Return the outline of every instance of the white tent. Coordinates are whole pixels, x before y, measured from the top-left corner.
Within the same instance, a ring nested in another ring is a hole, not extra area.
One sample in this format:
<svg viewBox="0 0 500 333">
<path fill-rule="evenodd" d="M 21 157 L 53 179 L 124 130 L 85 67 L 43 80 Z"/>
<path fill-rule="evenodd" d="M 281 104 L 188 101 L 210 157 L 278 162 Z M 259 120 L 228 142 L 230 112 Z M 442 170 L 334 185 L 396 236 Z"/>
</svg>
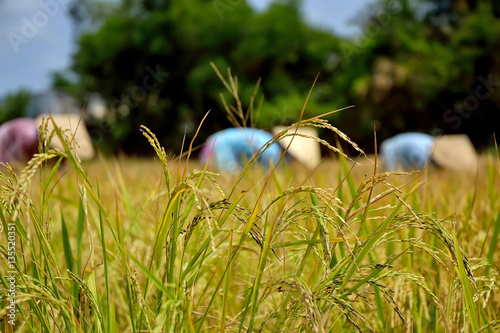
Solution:
<svg viewBox="0 0 500 333">
<path fill-rule="evenodd" d="M 298 134 L 304 135 L 313 138 L 308 138 L 300 136 L 289 136 L 279 141 L 282 147 L 286 149 L 291 141 L 293 141 L 288 150 L 288 153 L 299 162 L 311 169 L 315 168 L 321 161 L 320 143 L 313 139 L 319 137 L 316 129 L 308 127 L 299 127 L 297 131 Z M 275 135 L 286 129 L 286 126 L 278 126 L 273 128 L 273 134 Z M 290 134 L 296 133 L 294 127 L 287 132 Z"/>
<path fill-rule="evenodd" d="M 435 139 L 433 147 L 432 158 L 440 167 L 450 170 L 472 173 L 476 173 L 477 169 L 478 156 L 474 147 L 468 136 L 464 134 L 458 134 L 456 135 L 445 135 L 437 137 Z"/>
<path fill-rule="evenodd" d="M 51 116 L 57 126 L 64 131 L 65 131 L 69 138 L 72 139 L 73 146 L 78 157 L 82 160 L 87 160 L 94 157 L 95 153 L 89 133 L 84 123 L 78 114 L 58 114 Z M 48 127 L 49 133 L 54 129 L 53 122 L 49 119 L 50 115 L 39 115 L 36 120 L 39 127 L 42 123 L 42 119 L 45 118 L 48 123 Z M 64 146 L 56 135 L 52 138 L 51 146 L 64 151 Z"/>
</svg>

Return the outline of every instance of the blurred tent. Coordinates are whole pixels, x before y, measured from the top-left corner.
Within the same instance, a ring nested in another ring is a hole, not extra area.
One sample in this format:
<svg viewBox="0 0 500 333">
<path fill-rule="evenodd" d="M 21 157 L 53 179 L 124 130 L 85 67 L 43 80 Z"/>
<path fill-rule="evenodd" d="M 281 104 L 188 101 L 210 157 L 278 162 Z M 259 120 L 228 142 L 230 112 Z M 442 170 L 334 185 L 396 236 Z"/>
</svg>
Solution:
<svg viewBox="0 0 500 333">
<path fill-rule="evenodd" d="M 229 171 L 241 170 L 245 163 L 258 151 L 265 145 L 273 140 L 274 136 L 286 130 L 289 127 L 283 126 L 278 126 L 273 128 L 272 134 L 262 130 L 253 128 L 230 128 L 217 132 L 209 137 L 203 147 L 200 153 L 200 160 L 202 164 L 206 164 L 210 158 L 210 164 L 220 170 Z M 274 144 L 263 150 L 259 162 L 266 167 L 270 161 L 273 165 L 280 159 L 283 152 L 288 146 L 288 154 L 299 162 L 311 169 L 315 168 L 321 161 L 320 147 L 318 141 L 318 134 L 315 129 L 302 127 L 297 130 L 297 135 L 291 136 L 295 132 L 295 128 L 289 129 L 286 137 L 279 141 L 279 145 Z"/>
<path fill-rule="evenodd" d="M 270 145 L 267 149 L 261 148 L 271 141 L 274 137 L 269 133 L 260 129 L 250 128 L 228 128 L 211 135 L 205 143 L 200 153 L 200 161 L 204 166 L 210 161 L 210 165 L 222 171 L 235 172 L 240 171 L 251 158 L 260 150 L 261 155 L 257 161 L 265 167 L 270 164 L 275 165 L 279 160 L 283 151 L 278 144 Z"/>
<path fill-rule="evenodd" d="M 463 134 L 457 134 L 455 135 L 445 135 L 437 137 L 434 142 L 432 157 L 433 161 L 435 161 L 437 165 L 445 169 L 449 170 L 466 172 L 471 174 L 477 172 L 478 155 L 472 143 L 467 135 Z"/>
<path fill-rule="evenodd" d="M 444 135 L 436 137 L 422 133 L 411 132 L 399 134 L 382 142 L 380 148 L 381 157 L 385 168 L 391 171 L 400 170 L 409 170 L 414 169 L 423 170 L 430 161 L 439 168 L 448 171 L 454 171 L 468 173 L 476 173 L 478 157 L 474 147 L 468 136 L 464 134 L 454 135 Z"/>
<path fill-rule="evenodd" d="M 17 118 L 3 123 L 0 127 L 0 162 L 8 163 L 23 162 L 27 162 L 34 154 L 38 152 L 38 128 L 34 119 L 28 118 Z"/>
<path fill-rule="evenodd" d="M 402 133 L 383 141 L 380 146 L 380 154 L 385 168 L 391 171 L 399 170 L 424 169 L 431 157 L 434 140 L 432 136 L 422 133 L 410 132 L 408 133 Z"/>
<path fill-rule="evenodd" d="M 88 131 L 83 121 L 81 121 L 81 117 L 77 114 L 52 114 L 52 116 L 43 113 L 36 118 L 36 122 L 39 127 L 42 123 L 43 119 L 48 120 L 48 128 L 49 134 L 54 128 L 53 122 L 48 118 L 51 117 L 57 126 L 61 129 L 66 132 L 72 143 L 78 157 L 82 160 L 88 160 L 93 158 L 95 154 L 94 148 Z M 53 147 L 63 151 L 65 150 L 63 144 L 55 134 L 51 142 L 51 147 Z"/>
<path fill-rule="evenodd" d="M 279 141 L 280 144 L 285 150 L 288 146 L 288 153 L 295 159 L 310 169 L 314 169 L 321 161 L 321 156 L 320 145 L 318 141 L 318 133 L 316 129 L 301 127 L 297 129 L 297 135 L 293 136 L 288 136 Z M 284 126 L 275 126 L 272 131 L 275 136 L 289 127 Z M 294 128 L 288 130 L 288 134 L 296 133 Z M 291 141 L 291 145 L 289 145 Z"/>
</svg>

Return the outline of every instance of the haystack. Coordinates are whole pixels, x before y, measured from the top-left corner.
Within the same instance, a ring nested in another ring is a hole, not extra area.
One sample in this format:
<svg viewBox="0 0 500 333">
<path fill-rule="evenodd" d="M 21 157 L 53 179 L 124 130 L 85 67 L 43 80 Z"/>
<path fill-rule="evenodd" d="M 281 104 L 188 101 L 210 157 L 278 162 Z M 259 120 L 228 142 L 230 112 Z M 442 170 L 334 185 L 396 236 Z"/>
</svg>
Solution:
<svg viewBox="0 0 500 333">
<path fill-rule="evenodd" d="M 317 131 L 313 128 L 300 127 L 297 131 L 298 134 L 308 136 L 309 138 L 301 136 L 294 136 L 296 137 L 289 136 L 279 141 L 282 147 L 286 149 L 290 143 L 292 140 L 292 143 L 287 152 L 298 161 L 311 169 L 315 168 L 321 161 L 320 145 L 314 138 L 318 137 Z M 278 126 L 273 128 L 273 134 L 275 135 L 288 128 L 284 126 Z M 295 128 L 291 128 L 287 133 L 295 133 Z"/>
<path fill-rule="evenodd" d="M 83 121 L 80 121 L 80 116 L 76 114 L 58 114 L 51 116 L 57 126 L 64 131 L 72 141 L 76 153 L 79 159 L 84 160 L 88 160 L 94 157 L 95 153 L 89 133 Z M 64 146 L 56 135 L 52 138 L 51 146 L 64 151 Z M 36 119 L 38 126 L 40 126 L 43 118 L 48 119 L 50 115 L 39 115 Z M 49 133 L 54 129 L 53 123 L 50 119 L 48 122 L 48 127 Z"/>
<path fill-rule="evenodd" d="M 444 135 L 435 138 L 432 155 L 433 161 L 437 163 L 441 167 L 448 170 L 458 171 L 472 173 L 476 173 L 477 169 L 478 156 L 475 149 L 468 136 L 464 134 L 459 134 L 455 135 Z"/>
</svg>

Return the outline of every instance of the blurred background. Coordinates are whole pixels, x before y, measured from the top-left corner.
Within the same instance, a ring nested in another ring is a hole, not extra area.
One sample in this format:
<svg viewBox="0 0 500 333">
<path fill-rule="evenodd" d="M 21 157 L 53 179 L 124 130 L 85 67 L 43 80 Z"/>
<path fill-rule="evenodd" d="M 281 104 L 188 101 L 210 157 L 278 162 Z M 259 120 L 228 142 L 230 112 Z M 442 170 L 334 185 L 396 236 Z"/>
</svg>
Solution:
<svg viewBox="0 0 500 333">
<path fill-rule="evenodd" d="M 213 132 L 230 126 L 220 96 L 222 92 L 229 103 L 235 103 L 211 66 L 212 61 L 226 78 L 228 67 L 236 78 L 244 109 L 250 106 L 256 83 L 260 80 L 260 89 L 254 99 L 253 126 L 268 130 L 275 126 L 296 122 L 317 73 L 319 77 L 306 110 L 307 117 L 352 105 L 356 107 L 329 116 L 330 122 L 343 131 L 368 152 L 374 151 L 373 130 L 375 126 L 379 141 L 401 132 L 418 131 L 434 135 L 466 132 L 479 150 L 493 146 L 493 133 L 500 133 L 500 1 L 496 0 L 280 0 L 86 0 L 82 1 L 60 0 L 0 0 L 0 123 L 21 116 L 35 117 L 49 109 L 54 113 L 79 113 L 84 109 L 84 118 L 96 147 L 102 151 L 141 154 L 153 152 L 139 130 L 141 123 L 150 128 L 170 153 L 179 154 L 184 136 L 190 141 L 207 110 L 211 110 L 195 143 L 200 144 Z M 325 132 L 319 135 L 328 140 L 336 140 Z"/>
</svg>

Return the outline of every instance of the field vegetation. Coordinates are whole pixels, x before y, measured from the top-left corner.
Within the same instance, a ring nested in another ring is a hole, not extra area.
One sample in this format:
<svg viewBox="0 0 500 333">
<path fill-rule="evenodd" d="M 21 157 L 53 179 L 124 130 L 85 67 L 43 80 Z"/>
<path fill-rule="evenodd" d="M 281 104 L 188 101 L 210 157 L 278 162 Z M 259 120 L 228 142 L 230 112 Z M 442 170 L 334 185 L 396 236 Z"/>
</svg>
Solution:
<svg viewBox="0 0 500 333">
<path fill-rule="evenodd" d="M 0 292 L 3 300 L 9 291 L 7 248 L 5 240 L 11 223 L 16 226 L 16 308 L 15 325 L 11 325 L 7 307 L 3 303 L 0 312 L 4 332 L 253 332 L 370 332 L 495 332 L 500 311 L 498 235 L 500 231 L 500 166 L 497 155 L 483 155 L 477 175 L 450 174 L 440 170 L 426 170 L 422 173 L 381 172 L 376 168 L 377 156 L 367 156 L 344 134 L 318 117 L 302 120 L 276 136 L 273 142 L 293 133 L 296 126 L 322 127 L 336 132 L 338 143 L 324 143 L 333 153 L 317 170 L 309 171 L 295 165 L 265 168 L 251 160 L 240 174 L 215 174 L 193 160 L 190 144 L 180 160 L 168 157 L 152 132 L 142 126 L 143 133 L 156 153 L 155 159 L 102 158 L 86 164 L 81 164 L 72 152 L 69 138 L 59 130 L 41 136 L 41 152 L 18 174 L 8 166 L 1 175 L 0 205 L 2 268 Z M 46 149 L 51 135 L 58 135 L 66 144 L 65 152 Z M 354 161 L 341 151 L 347 144 L 361 153 Z"/>
<path fill-rule="evenodd" d="M 243 1 L 229 1 L 232 9 L 222 15 L 214 1 L 165 1 L 133 0 L 109 2 L 72 0 L 70 12 L 77 28 L 78 47 L 69 70 L 53 74 L 53 85 L 85 101 L 88 91 L 98 92 L 110 106 L 104 117 L 87 122 L 102 152 L 118 151 L 144 156 L 146 148 L 154 157 L 102 156 L 83 164 L 75 155 L 71 136 L 57 128 L 53 132 L 41 127 L 40 152 L 23 168 L 0 165 L 0 332 L 494 332 L 500 330 L 500 246 L 500 160 L 497 146 L 481 156 L 477 174 L 452 173 L 427 167 L 423 172 L 386 172 L 379 168 L 375 130 L 383 139 L 408 130 L 440 134 L 467 133 L 477 146 L 489 146 L 500 121 L 499 77 L 500 73 L 500 2 L 464 0 L 378 1 L 358 18 L 364 34 L 354 41 L 308 24 L 301 15 L 299 0 L 278 1 L 260 13 Z M 316 139 L 329 154 L 316 170 L 307 170 L 299 165 L 262 166 L 254 161 L 267 145 L 237 174 L 218 174 L 196 161 L 196 147 L 215 131 L 237 123 L 266 129 L 295 122 L 268 144 L 293 135 L 299 126 L 316 127 L 325 141 Z M 31 93 L 21 91 L 0 101 L 0 123 L 27 114 Z M 48 148 L 55 135 L 66 145 L 64 151 Z M 320 71 L 313 94 L 306 92 L 312 76 Z M 225 76 L 217 68 L 232 67 L 239 77 Z M 346 112 L 321 112 L 353 104 L 357 107 Z"/>
</svg>

